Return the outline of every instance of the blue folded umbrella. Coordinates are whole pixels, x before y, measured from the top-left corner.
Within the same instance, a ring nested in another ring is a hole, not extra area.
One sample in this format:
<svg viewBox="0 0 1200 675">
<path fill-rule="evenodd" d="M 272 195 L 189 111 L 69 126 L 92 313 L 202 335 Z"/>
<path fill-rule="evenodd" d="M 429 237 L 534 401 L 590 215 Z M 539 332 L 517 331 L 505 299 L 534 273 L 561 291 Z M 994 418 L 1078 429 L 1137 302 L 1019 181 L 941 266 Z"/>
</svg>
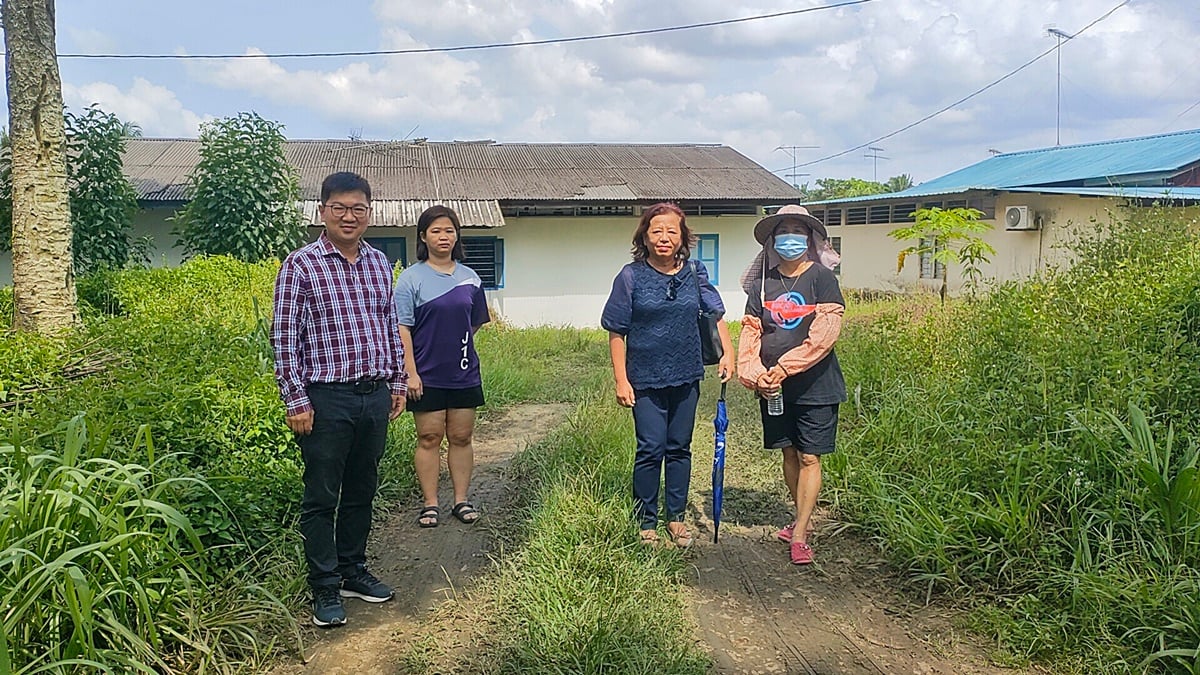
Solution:
<svg viewBox="0 0 1200 675">
<path fill-rule="evenodd" d="M 713 514 L 714 532 L 713 542 L 717 544 L 722 509 L 725 454 L 726 443 L 725 436 L 728 426 L 728 421 L 725 397 L 726 393 L 726 383 L 722 383 L 721 394 L 717 404 L 716 415 L 713 420 L 715 448 L 712 473 Z"/>
</svg>

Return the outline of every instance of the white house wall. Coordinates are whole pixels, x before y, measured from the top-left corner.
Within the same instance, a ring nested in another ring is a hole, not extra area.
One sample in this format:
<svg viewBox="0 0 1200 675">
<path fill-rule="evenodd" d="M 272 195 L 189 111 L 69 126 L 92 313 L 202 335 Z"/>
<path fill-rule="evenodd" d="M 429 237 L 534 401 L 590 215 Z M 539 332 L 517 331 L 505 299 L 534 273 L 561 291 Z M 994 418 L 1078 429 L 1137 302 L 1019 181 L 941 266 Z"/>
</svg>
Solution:
<svg viewBox="0 0 1200 675">
<path fill-rule="evenodd" d="M 1028 277 L 1037 271 L 1068 262 L 1071 256 L 1066 247 L 1083 231 L 1092 231 L 1098 222 L 1107 222 L 1114 217 L 1121 217 L 1121 200 L 1113 198 L 1094 198 L 1071 195 L 1056 195 L 1025 193 L 1002 193 L 996 199 L 997 220 L 988 221 L 994 228 L 982 237 L 997 250 L 990 263 L 980 266 L 985 280 L 1006 281 Z M 937 288 L 939 280 L 919 278 L 920 262 L 916 256 L 909 256 L 901 273 L 896 273 L 898 251 L 916 241 L 898 242 L 887 233 L 905 224 L 877 224 L 873 225 L 843 225 L 829 228 L 831 237 L 841 237 L 843 287 L 876 290 L 909 291 L 922 287 Z M 1005 230 L 1002 219 L 1008 206 L 1028 205 L 1031 218 L 1041 217 L 1042 229 L 1017 231 Z M 963 280 L 960 267 L 953 264 L 948 271 L 948 285 L 952 293 L 962 290 Z"/>
<path fill-rule="evenodd" d="M 493 306 L 508 323 L 518 326 L 538 325 L 598 327 L 601 311 L 610 291 L 613 278 L 630 259 L 631 238 L 638 222 L 636 218 L 578 217 L 509 217 L 504 227 L 485 233 L 503 238 L 505 251 L 505 288 L 487 293 Z M 689 217 L 686 221 L 696 234 L 718 234 L 719 258 L 718 287 L 730 318 L 741 318 L 746 297 L 738 285 L 739 276 L 758 250 L 751 231 L 758 218 L 754 216 L 718 216 L 714 217 Z"/>
</svg>

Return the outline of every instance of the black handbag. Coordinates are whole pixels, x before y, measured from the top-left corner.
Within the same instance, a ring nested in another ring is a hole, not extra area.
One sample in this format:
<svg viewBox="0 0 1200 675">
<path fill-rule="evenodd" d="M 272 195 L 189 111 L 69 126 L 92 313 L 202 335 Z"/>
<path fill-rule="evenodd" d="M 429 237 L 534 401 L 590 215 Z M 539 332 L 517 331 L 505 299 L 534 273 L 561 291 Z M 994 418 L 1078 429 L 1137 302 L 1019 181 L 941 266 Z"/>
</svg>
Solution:
<svg viewBox="0 0 1200 675">
<path fill-rule="evenodd" d="M 692 260 L 693 271 L 696 283 L 698 303 L 699 310 L 697 320 L 703 365 L 713 365 L 718 364 L 724 353 L 723 347 L 718 328 L 718 321 L 722 320 L 718 314 L 704 311 L 702 298 L 700 291 L 698 265 Z"/>
</svg>

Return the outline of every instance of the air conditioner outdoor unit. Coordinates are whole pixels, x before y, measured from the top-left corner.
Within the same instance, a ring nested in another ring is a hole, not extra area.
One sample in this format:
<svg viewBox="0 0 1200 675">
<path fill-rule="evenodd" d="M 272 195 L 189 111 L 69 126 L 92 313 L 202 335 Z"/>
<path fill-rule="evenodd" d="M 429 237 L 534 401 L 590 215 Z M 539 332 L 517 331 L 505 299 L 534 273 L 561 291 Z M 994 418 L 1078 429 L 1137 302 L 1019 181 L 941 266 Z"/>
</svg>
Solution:
<svg viewBox="0 0 1200 675">
<path fill-rule="evenodd" d="M 1004 221 L 1006 230 L 1034 230 L 1038 228 L 1038 224 L 1030 212 L 1028 206 L 1022 205 L 1017 206 L 1010 206 L 1006 208 Z"/>
</svg>

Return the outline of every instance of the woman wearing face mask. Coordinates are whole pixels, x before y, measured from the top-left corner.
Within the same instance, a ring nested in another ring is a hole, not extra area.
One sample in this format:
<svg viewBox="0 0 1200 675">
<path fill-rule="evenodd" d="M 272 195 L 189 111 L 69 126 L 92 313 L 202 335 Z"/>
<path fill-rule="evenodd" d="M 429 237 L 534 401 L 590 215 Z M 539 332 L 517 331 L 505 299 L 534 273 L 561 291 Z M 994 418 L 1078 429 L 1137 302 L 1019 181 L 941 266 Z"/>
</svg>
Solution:
<svg viewBox="0 0 1200 675">
<path fill-rule="evenodd" d="M 820 456 L 834 451 L 839 404 L 846 400 L 845 384 L 833 347 L 840 333 L 844 302 L 833 268 L 840 262 L 837 254 L 830 248 L 825 226 L 802 207 L 789 204 L 757 223 L 753 235 L 764 248 L 741 278 L 748 298 L 739 346 L 738 367 L 740 382 L 759 394 L 765 448 L 782 450 L 783 476 L 795 507 L 795 520 L 775 536 L 789 545 L 792 564 L 812 564 L 813 553 L 809 540 L 811 519 L 821 484 Z M 783 414 L 768 414 L 768 400 L 781 395 Z"/>
<path fill-rule="evenodd" d="M 658 508 L 660 475 L 665 489 L 667 533 L 677 546 L 688 547 L 694 540 L 683 520 L 688 494 L 691 469 L 690 447 L 701 380 L 704 374 L 697 320 L 699 309 L 724 315 L 724 306 L 702 263 L 688 261 L 694 239 L 683 212 L 674 204 L 660 203 L 646 209 L 633 236 L 632 259 L 615 278 L 600 324 L 611 333 L 609 341 L 618 403 L 632 409 L 637 443 L 633 472 L 633 494 L 642 543 L 657 544 Z M 724 354 L 717 368 L 723 383 L 733 376 L 735 358 L 726 322 L 717 322 Z"/>
</svg>

